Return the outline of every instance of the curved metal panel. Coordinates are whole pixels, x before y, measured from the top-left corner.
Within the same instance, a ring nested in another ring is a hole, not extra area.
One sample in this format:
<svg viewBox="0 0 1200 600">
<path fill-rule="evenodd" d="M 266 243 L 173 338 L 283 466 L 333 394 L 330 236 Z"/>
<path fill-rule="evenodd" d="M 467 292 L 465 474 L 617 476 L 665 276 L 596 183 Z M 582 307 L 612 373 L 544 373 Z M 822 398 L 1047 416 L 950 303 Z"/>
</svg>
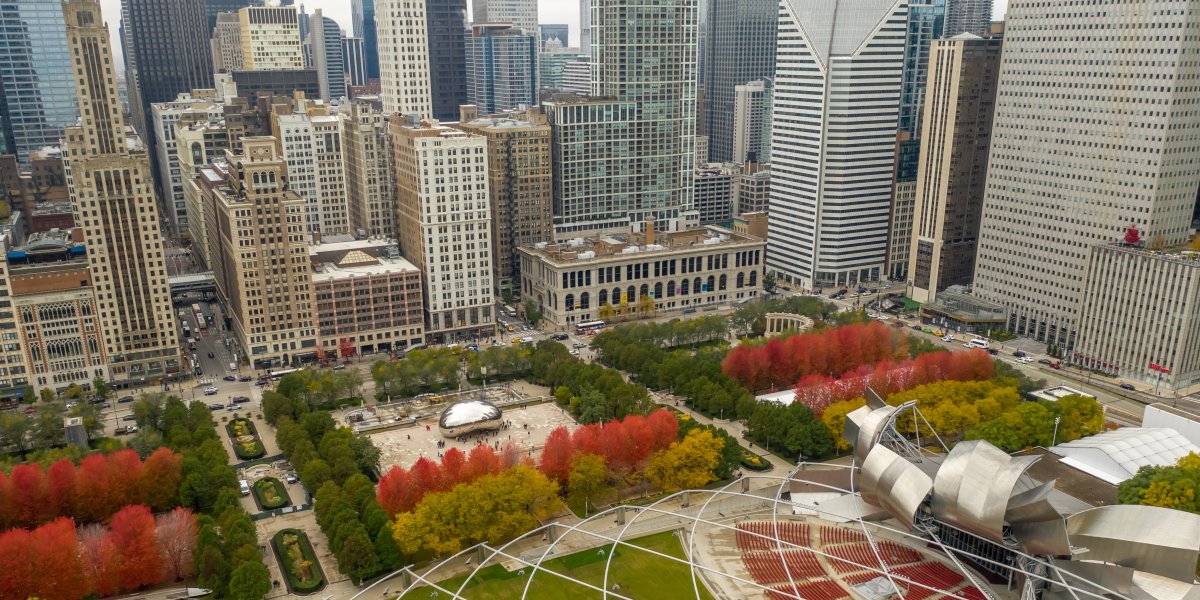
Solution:
<svg viewBox="0 0 1200 600">
<path fill-rule="evenodd" d="M 1069 555 L 1071 551 L 1064 518 L 1051 504 L 1047 498 L 1054 488 L 1054 482 L 1047 482 L 1010 498 L 1005 515 L 1005 520 L 1011 527 L 1012 532 L 1027 553 L 1039 555 Z"/>
<path fill-rule="evenodd" d="M 863 465 L 870 451 L 878 441 L 885 425 L 890 417 L 897 409 L 891 406 L 886 406 L 881 408 L 872 410 L 864 416 L 858 424 L 857 434 L 854 442 L 854 452 L 856 464 Z"/>
<path fill-rule="evenodd" d="M 1086 549 L 1079 555 L 1080 559 L 1108 562 L 1190 583 L 1194 579 L 1197 559 L 1200 554 L 1200 515 L 1158 507 L 1135 505 L 1113 505 L 1094 508 L 1073 515 L 1066 520 L 1067 531 L 1073 546 Z"/>
<path fill-rule="evenodd" d="M 942 463 L 934 481 L 931 509 L 935 517 L 952 525 L 999 543 L 1003 543 L 1003 530 L 1005 513 L 1017 480 L 1039 457 L 1035 456 L 1011 457 L 991 444 L 980 440 L 958 443 Z"/>
<path fill-rule="evenodd" d="M 872 410 L 869 406 L 864 406 L 847 413 L 844 424 L 842 437 L 846 442 L 852 446 L 857 443 L 859 429 L 866 419 Z"/>
<path fill-rule="evenodd" d="M 915 521 L 918 510 L 932 489 L 933 480 L 909 461 L 882 445 L 876 445 L 870 452 L 861 469 L 860 489 L 862 498 L 866 501 L 883 508 L 903 525 L 910 527 Z"/>
</svg>

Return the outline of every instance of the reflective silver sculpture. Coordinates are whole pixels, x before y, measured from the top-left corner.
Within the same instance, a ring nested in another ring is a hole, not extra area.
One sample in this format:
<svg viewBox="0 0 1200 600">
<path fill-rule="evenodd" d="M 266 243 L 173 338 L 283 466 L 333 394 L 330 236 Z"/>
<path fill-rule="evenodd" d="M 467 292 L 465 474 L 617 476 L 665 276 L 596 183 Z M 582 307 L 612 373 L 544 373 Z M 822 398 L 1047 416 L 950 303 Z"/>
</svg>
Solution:
<svg viewBox="0 0 1200 600">
<path fill-rule="evenodd" d="M 915 521 L 919 510 L 933 487 L 933 480 L 918 467 L 909 461 L 882 445 L 876 445 L 870 452 L 861 469 L 860 492 L 863 500 L 887 510 L 889 514 L 902 524 L 911 527 Z"/>
<path fill-rule="evenodd" d="M 1159 507 L 1136 505 L 1113 505 L 1100 507 L 1077 513 L 1067 518 L 1067 529 L 1072 545 L 1087 550 L 1076 555 L 1077 560 L 1102 561 L 1183 581 L 1193 582 L 1200 548 L 1200 515 Z"/>
<path fill-rule="evenodd" d="M 456 402 L 444 410 L 439 420 L 439 430 L 444 437 L 455 437 L 477 431 L 499 429 L 502 423 L 502 411 L 492 403 L 478 399 Z"/>
</svg>

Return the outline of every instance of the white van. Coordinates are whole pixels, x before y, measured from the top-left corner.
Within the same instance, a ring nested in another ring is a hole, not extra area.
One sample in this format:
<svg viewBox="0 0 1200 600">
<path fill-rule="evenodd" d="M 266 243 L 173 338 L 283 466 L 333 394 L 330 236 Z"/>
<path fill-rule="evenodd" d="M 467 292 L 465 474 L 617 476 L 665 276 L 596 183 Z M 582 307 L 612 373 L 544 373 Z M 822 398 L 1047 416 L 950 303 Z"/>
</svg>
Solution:
<svg viewBox="0 0 1200 600">
<path fill-rule="evenodd" d="M 980 337 L 974 337 L 965 345 L 970 348 L 987 349 L 989 348 L 989 343 L 987 339 Z"/>
<path fill-rule="evenodd" d="M 247 480 L 240 480 L 239 483 L 240 487 L 241 495 L 246 496 L 250 494 L 250 489 L 249 484 Z"/>
</svg>

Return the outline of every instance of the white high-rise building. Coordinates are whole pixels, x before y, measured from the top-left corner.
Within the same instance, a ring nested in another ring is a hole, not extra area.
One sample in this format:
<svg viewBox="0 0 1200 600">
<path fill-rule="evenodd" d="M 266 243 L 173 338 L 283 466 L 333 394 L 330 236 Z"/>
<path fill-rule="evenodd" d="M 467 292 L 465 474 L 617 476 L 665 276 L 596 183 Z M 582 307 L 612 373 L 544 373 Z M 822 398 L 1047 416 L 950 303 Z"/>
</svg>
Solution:
<svg viewBox="0 0 1200 600">
<path fill-rule="evenodd" d="M 1187 240 L 1200 178 L 1200 86 L 1200 61 L 1195 60 L 1200 29 L 1200 0 L 1115 0 L 1096 5 L 1067 0 L 1014 0 L 1008 5 L 974 281 L 976 295 L 1007 307 L 1009 331 L 1060 347 L 1068 359 L 1075 345 L 1081 304 L 1088 293 L 1084 279 L 1096 248 L 1119 239 L 1134 225 L 1150 248 L 1171 246 Z M 1095 273 L 1109 270 L 1093 263 Z M 1154 295 L 1142 299 L 1154 305 Z"/>
<path fill-rule="evenodd" d="M 781 1 L 772 126 L 772 187 L 770 205 L 768 268 L 784 280 L 805 288 L 850 284 L 879 278 L 887 258 L 889 219 L 908 4 L 907 0 L 785 0 Z"/>
<path fill-rule="evenodd" d="M 580 37 L 579 46 L 582 54 L 590 56 L 591 50 L 591 0 L 579 0 L 580 8 Z"/>
<path fill-rule="evenodd" d="M 742 163 L 747 162 L 769 163 L 770 123 L 765 121 L 764 117 L 769 115 L 767 107 L 771 101 L 771 80 L 758 80 L 735 86 L 734 98 L 733 132 L 733 145 L 732 162 Z"/>
<path fill-rule="evenodd" d="M 379 0 L 376 4 L 376 20 L 380 66 L 380 83 L 384 109 L 387 114 L 399 113 L 404 115 L 415 113 L 427 117 L 432 115 L 429 45 L 427 29 L 425 0 Z"/>
<path fill-rule="evenodd" d="M 346 186 L 341 121 L 337 115 L 329 115 L 327 109 L 303 105 L 303 112 L 275 116 L 282 157 L 287 163 L 289 187 L 306 200 L 307 231 L 326 235 L 350 232 L 348 199 Z"/>
<path fill-rule="evenodd" d="M 477 24 L 488 23 L 511 23 L 515 28 L 522 29 L 533 34 L 538 33 L 538 0 L 473 0 L 473 22 Z"/>
<path fill-rule="evenodd" d="M 242 46 L 243 69 L 251 71 L 278 70 L 295 70 L 305 68 L 305 63 L 297 11 L 292 6 L 254 6 L 240 9 L 238 13 L 241 28 L 240 35 Z"/>
<path fill-rule="evenodd" d="M 401 254 L 424 272 L 426 321 L 426 334 L 432 342 L 467 341 L 495 335 L 492 252 L 487 143 L 486 137 L 443 126 L 434 121 L 410 119 L 393 119 L 390 125 L 396 162 L 396 222 Z"/>
<path fill-rule="evenodd" d="M 181 94 L 174 102 L 152 103 L 151 108 L 151 128 L 155 139 L 154 148 L 157 155 L 157 166 L 167 218 L 171 221 L 175 234 L 188 230 L 188 217 L 184 199 L 184 181 L 192 175 L 181 171 L 175 136 L 176 125 L 181 122 L 191 123 L 221 120 L 224 108 L 221 101 L 209 90 L 194 90 L 194 93 Z"/>
<path fill-rule="evenodd" d="M 319 87 L 322 100 L 334 101 L 346 96 L 346 67 L 343 54 L 343 37 L 337 24 L 334 20 L 324 16 L 321 9 L 317 9 L 309 17 L 309 39 L 313 60 L 313 66 L 317 70 Z"/>
</svg>

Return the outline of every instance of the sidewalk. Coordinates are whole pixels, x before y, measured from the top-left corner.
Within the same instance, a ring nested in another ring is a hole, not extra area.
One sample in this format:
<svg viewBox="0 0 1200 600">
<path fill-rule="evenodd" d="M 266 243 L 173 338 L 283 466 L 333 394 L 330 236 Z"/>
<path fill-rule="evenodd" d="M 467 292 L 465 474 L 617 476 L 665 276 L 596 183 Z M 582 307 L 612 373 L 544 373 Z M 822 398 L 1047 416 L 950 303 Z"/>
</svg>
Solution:
<svg viewBox="0 0 1200 600">
<path fill-rule="evenodd" d="M 651 391 L 651 397 L 657 404 L 674 409 L 686 414 L 699 423 L 706 425 L 711 425 L 723 430 L 748 449 L 767 459 L 774 468 L 771 472 L 773 475 L 784 476 L 795 466 L 773 453 L 769 453 L 761 447 L 751 447 L 753 443 L 742 434 L 744 428 L 735 421 L 723 421 L 712 419 L 701 414 L 687 406 L 683 398 L 666 393 Z"/>
</svg>

